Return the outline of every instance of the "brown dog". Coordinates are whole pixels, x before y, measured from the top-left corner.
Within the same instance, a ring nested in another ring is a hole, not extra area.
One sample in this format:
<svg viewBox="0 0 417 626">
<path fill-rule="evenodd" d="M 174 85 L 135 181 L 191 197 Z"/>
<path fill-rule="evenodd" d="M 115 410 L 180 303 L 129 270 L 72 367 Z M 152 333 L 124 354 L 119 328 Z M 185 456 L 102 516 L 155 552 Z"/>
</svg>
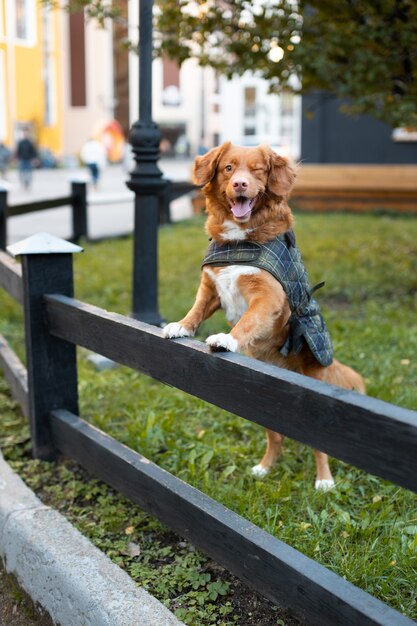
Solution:
<svg viewBox="0 0 417 626">
<path fill-rule="evenodd" d="M 208 216 L 205 229 L 213 242 L 203 263 L 201 282 L 193 307 L 183 319 L 164 328 L 164 336 L 169 338 L 193 336 L 199 325 L 221 307 L 232 327 L 231 332 L 212 335 L 205 340 L 212 349 L 244 352 L 250 356 L 344 388 L 365 392 L 363 379 L 358 373 L 332 358 L 331 342 L 315 301 L 312 297 L 292 231 L 294 221 L 287 199 L 295 179 L 295 168 L 288 159 L 279 156 L 268 147 L 240 148 L 228 142 L 195 159 L 194 182 L 203 186 Z M 252 470 L 254 475 L 263 476 L 269 471 L 281 454 L 283 436 L 267 429 L 267 447 L 264 457 Z M 317 473 L 315 485 L 316 489 L 327 490 L 334 486 L 327 455 L 315 449 Z M 271 258 L 277 266 L 281 264 L 281 251 L 290 266 L 290 279 L 277 277 L 272 269 Z M 267 251 L 266 266 L 262 264 L 257 256 L 261 247 Z M 295 266 L 300 273 L 295 280 L 293 274 Z"/>
</svg>

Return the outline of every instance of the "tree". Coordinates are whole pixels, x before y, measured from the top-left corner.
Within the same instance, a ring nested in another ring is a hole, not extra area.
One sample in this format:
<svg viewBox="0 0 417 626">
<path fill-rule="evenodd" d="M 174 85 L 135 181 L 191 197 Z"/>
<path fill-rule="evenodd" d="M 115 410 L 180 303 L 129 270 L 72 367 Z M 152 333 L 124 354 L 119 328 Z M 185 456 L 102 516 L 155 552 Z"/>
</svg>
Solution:
<svg viewBox="0 0 417 626">
<path fill-rule="evenodd" d="M 354 113 L 366 113 L 394 127 L 417 127 L 417 2 L 413 0 L 326 0 L 283 0 L 276 2 L 269 0 L 156 0 L 155 21 L 155 40 L 158 53 L 165 54 L 181 63 L 191 57 L 196 57 L 202 65 L 210 65 L 229 78 L 251 70 L 269 81 L 271 91 L 277 93 L 287 90 L 304 93 L 319 89 L 331 93 L 346 101 L 345 110 Z M 74 7 L 86 7 L 90 15 L 102 20 L 117 11 L 117 0 L 71 0 L 68 4 Z"/>
</svg>

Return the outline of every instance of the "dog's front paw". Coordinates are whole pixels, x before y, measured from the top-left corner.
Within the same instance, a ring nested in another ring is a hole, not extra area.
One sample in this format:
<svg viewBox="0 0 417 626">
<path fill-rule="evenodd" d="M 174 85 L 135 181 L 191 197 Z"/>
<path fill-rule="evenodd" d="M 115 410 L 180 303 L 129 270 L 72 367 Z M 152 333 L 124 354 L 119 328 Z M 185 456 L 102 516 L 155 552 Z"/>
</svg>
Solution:
<svg viewBox="0 0 417 626">
<path fill-rule="evenodd" d="M 269 474 L 270 470 L 266 468 L 260 464 L 256 464 L 258 465 L 253 466 L 251 472 L 253 476 L 258 478 L 262 478 Z"/>
<path fill-rule="evenodd" d="M 177 322 L 173 322 L 166 325 L 163 329 L 163 336 L 166 338 L 172 338 L 191 337 L 193 334 L 186 329 Z"/>
<path fill-rule="evenodd" d="M 206 343 L 214 350 L 224 350 L 232 352 L 236 352 L 237 350 L 238 344 L 237 340 L 233 338 L 230 334 L 222 333 L 210 336 L 206 339 Z"/>
<path fill-rule="evenodd" d="M 321 480 L 316 480 L 315 483 L 315 490 L 320 491 L 324 492 L 332 490 L 335 486 L 334 480 L 332 479 L 323 479 Z"/>
</svg>

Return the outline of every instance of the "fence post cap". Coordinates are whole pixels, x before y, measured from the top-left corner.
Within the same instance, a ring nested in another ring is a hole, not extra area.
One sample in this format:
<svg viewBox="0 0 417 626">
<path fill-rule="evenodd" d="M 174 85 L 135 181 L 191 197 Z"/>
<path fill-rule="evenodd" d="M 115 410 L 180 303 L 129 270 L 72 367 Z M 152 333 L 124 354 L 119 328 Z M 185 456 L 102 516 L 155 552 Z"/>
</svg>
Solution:
<svg viewBox="0 0 417 626">
<path fill-rule="evenodd" d="M 65 240 L 54 236 L 44 232 L 40 232 L 21 241 L 7 247 L 7 251 L 13 256 L 39 254 L 69 254 L 82 252 L 83 248 Z"/>
<path fill-rule="evenodd" d="M 75 174 L 75 173 L 68 176 L 68 180 L 72 183 L 88 183 L 90 180 L 89 176 L 85 174 L 81 173 Z"/>
<path fill-rule="evenodd" d="M 9 182 L 4 180 L 5 179 L 0 179 L 0 192 L 7 192 L 13 189 L 13 185 Z"/>
</svg>

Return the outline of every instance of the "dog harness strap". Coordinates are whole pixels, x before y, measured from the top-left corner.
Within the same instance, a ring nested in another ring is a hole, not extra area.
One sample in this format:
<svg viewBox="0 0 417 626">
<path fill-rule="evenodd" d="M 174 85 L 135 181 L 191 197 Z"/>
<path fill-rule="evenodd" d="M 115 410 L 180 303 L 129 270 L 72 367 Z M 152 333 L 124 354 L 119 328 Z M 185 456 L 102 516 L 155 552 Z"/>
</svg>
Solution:
<svg viewBox="0 0 417 626">
<path fill-rule="evenodd" d="M 313 297 L 313 293 L 325 284 L 323 282 L 311 289 L 309 283 L 308 276 L 292 231 L 289 232 L 263 244 L 248 241 L 230 242 L 222 244 L 213 241 L 209 246 L 201 267 L 208 265 L 217 266 L 243 264 L 257 267 L 266 270 L 280 282 L 289 300 L 291 311 L 291 316 L 289 320 L 290 330 L 289 336 L 280 350 L 284 357 L 291 353 L 298 354 L 306 341 L 313 354 L 319 363 L 324 366 L 330 365 L 333 359 L 333 349 L 331 339 L 317 302 Z"/>
</svg>

